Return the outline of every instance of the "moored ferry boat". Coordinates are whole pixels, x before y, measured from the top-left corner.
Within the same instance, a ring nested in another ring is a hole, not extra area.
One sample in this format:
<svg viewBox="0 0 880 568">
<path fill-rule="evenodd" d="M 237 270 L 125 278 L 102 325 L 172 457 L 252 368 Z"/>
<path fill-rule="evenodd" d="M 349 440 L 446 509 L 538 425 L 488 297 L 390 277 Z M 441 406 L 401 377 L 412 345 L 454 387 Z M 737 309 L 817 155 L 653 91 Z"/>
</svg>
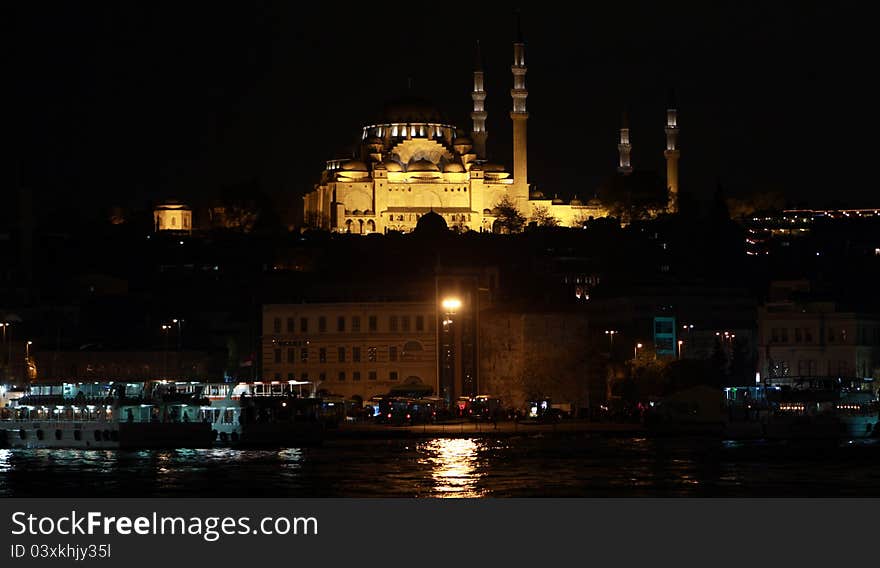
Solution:
<svg viewBox="0 0 880 568">
<path fill-rule="evenodd" d="M 749 431 L 752 437 L 762 437 L 770 439 L 834 439 L 875 437 L 880 435 L 880 406 L 871 379 L 797 378 L 772 378 L 770 384 L 753 387 L 735 388 L 725 388 L 726 400 L 732 416 L 745 410 L 744 418 L 728 423 L 728 431 L 736 433 Z M 758 436 L 743 426 L 760 426 L 761 431 Z M 736 397 L 737 392 L 750 395 L 743 399 Z"/>
<path fill-rule="evenodd" d="M 211 443 L 210 426 L 198 420 L 200 399 L 189 394 L 176 392 L 165 383 L 68 383 L 53 385 L 32 385 L 23 396 L 8 400 L 0 410 L 0 447 L 23 448 L 127 449 L 160 448 L 194 448 L 209 447 Z"/>
<path fill-rule="evenodd" d="M 176 388 L 182 392 L 202 392 L 205 398 L 199 410 L 199 419 L 210 426 L 214 445 L 287 447 L 313 445 L 322 443 L 326 424 L 323 399 L 313 396 L 312 383 L 304 381 L 254 381 L 233 383 L 179 383 Z"/>
</svg>

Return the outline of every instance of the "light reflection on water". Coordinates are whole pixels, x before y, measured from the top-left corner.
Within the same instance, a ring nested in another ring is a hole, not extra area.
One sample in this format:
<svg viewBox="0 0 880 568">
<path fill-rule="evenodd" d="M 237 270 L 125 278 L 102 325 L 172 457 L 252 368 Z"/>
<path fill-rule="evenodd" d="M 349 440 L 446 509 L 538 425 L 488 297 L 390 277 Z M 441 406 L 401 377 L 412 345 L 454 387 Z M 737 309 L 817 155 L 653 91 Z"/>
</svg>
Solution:
<svg viewBox="0 0 880 568">
<path fill-rule="evenodd" d="M 11 470 L 10 458 L 12 454 L 12 450 L 4 449 L 0 449 L 0 474 L 5 473 Z"/>
<path fill-rule="evenodd" d="M 0 496 L 66 497 L 81 495 L 109 497 L 135 496 L 324 497 L 517 497 L 742 496 L 880 496 L 880 440 L 832 443 L 742 441 L 734 443 L 697 439 L 610 438 L 588 436 L 521 438 L 442 438 L 418 440 L 329 440 L 323 447 L 264 450 L 233 449 L 120 451 L 100 450 L 38 450 L 0 449 Z"/>
<path fill-rule="evenodd" d="M 478 441 L 471 439 L 445 438 L 438 438 L 419 445 L 418 452 L 427 455 L 418 462 L 429 466 L 434 485 L 435 497 L 452 497 L 471 498 L 483 496 L 486 492 L 477 487 L 481 475 L 478 471 Z"/>
</svg>

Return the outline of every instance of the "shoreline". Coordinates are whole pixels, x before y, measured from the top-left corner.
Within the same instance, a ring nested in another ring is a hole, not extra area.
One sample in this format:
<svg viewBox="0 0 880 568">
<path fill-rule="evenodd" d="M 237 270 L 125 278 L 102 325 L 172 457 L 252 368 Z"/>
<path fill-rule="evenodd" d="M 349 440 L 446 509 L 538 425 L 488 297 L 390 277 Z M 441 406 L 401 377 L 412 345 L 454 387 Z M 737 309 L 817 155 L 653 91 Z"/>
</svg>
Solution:
<svg viewBox="0 0 880 568">
<path fill-rule="evenodd" d="M 372 424 L 341 424 L 338 428 L 326 430 L 326 439 L 382 439 L 436 437 L 507 437 L 540 434 L 544 435 L 585 433 L 628 436 L 648 434 L 643 424 L 635 423 L 603 423 L 579 421 L 566 421 L 550 424 L 504 421 L 495 425 L 485 422 L 469 422 L 396 426 Z"/>
</svg>

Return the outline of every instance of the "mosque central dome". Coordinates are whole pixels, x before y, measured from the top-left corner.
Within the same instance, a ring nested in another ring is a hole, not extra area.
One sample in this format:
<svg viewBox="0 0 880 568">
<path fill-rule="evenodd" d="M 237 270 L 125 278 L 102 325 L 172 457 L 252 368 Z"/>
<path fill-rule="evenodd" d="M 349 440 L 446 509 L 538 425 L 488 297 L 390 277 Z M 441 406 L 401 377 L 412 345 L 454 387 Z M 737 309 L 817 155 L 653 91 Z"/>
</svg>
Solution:
<svg viewBox="0 0 880 568">
<path fill-rule="evenodd" d="M 388 124 L 401 123 L 446 123 L 443 114 L 429 101 L 423 98 L 414 96 L 407 96 L 389 102 L 385 104 L 382 112 L 380 123 Z"/>
</svg>

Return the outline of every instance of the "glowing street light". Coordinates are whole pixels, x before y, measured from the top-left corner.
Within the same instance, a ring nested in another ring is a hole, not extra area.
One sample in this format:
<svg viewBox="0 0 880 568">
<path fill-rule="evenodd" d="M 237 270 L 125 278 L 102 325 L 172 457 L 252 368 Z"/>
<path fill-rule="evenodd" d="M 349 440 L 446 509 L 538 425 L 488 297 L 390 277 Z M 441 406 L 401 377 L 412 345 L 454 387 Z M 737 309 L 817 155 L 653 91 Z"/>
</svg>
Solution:
<svg viewBox="0 0 880 568">
<path fill-rule="evenodd" d="M 184 320 L 175 318 L 171 322 L 177 325 L 177 330 L 178 350 L 181 350 L 182 346 L 182 336 L 181 327 Z"/>
<path fill-rule="evenodd" d="M 462 304 L 461 300 L 457 298 L 452 297 L 443 299 L 441 303 L 442 307 L 449 313 L 454 313 L 461 308 Z"/>
<path fill-rule="evenodd" d="M 166 379 L 168 376 L 167 368 L 168 368 L 167 362 L 168 354 L 168 333 L 172 326 L 168 324 L 162 324 L 161 327 L 163 334 L 164 338 L 163 345 L 163 379 Z"/>
<path fill-rule="evenodd" d="M 678 359 L 682 359 L 682 354 L 684 341 L 682 340 L 678 340 L 677 345 L 678 343 Z"/>
<path fill-rule="evenodd" d="M 609 338 L 609 352 L 613 352 L 613 340 L 615 335 L 619 333 L 619 331 L 615 330 L 605 330 L 605 334 L 610 337 Z"/>
<path fill-rule="evenodd" d="M 30 348 L 32 344 L 33 346 L 33 341 L 29 340 L 25 343 L 26 354 L 25 359 L 25 377 L 27 382 L 31 381 L 30 380 Z"/>
<path fill-rule="evenodd" d="M 638 350 L 644 347 L 642 343 L 637 343 L 634 348 L 634 359 L 637 359 L 638 355 Z"/>
</svg>

